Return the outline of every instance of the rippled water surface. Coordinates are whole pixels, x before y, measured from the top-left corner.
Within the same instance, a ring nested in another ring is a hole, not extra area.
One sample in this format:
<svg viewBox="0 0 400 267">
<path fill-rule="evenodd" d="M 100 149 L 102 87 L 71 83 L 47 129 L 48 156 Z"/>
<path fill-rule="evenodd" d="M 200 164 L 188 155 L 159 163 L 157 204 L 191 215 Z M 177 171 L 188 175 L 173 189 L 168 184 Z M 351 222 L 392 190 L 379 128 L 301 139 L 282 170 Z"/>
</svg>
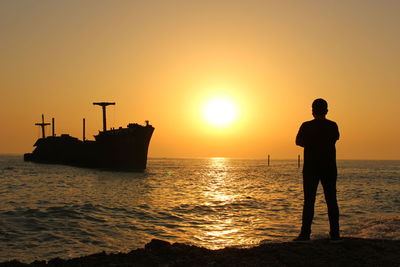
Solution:
<svg viewBox="0 0 400 267">
<path fill-rule="evenodd" d="M 295 161 L 273 161 L 269 167 L 264 160 L 248 160 L 217 158 L 203 159 L 149 159 L 147 172 L 141 173 L 114 172 L 55 165 L 38 164 L 23 162 L 21 156 L 0 156 L 0 261 L 16 258 L 28 262 L 38 259 L 48 259 L 56 257 L 68 258 L 103 251 L 125 251 L 140 247 L 155 237 L 173 242 L 183 242 L 211 248 L 219 248 L 227 246 L 249 246 L 270 241 L 284 241 L 294 237 L 299 231 L 302 205 L 302 183 L 301 172 Z M 341 213 L 341 225 L 344 234 L 366 237 L 399 239 L 400 230 L 400 161 L 339 161 L 338 196 Z M 314 236 L 324 236 L 329 231 L 326 208 L 321 188 L 319 188 L 313 231 Z"/>
</svg>

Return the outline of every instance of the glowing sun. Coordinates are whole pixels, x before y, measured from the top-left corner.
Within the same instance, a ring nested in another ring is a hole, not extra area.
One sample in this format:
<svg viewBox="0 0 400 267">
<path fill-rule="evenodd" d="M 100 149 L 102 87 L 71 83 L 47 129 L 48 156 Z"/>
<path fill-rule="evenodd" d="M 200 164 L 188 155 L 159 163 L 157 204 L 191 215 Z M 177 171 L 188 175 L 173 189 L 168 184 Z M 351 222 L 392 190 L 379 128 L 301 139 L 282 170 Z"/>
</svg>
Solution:
<svg viewBox="0 0 400 267">
<path fill-rule="evenodd" d="M 206 103 L 203 110 L 203 114 L 206 121 L 211 124 L 215 126 L 226 126 L 234 122 L 237 116 L 237 108 L 234 102 L 228 99 L 220 98 L 215 98 Z"/>
</svg>

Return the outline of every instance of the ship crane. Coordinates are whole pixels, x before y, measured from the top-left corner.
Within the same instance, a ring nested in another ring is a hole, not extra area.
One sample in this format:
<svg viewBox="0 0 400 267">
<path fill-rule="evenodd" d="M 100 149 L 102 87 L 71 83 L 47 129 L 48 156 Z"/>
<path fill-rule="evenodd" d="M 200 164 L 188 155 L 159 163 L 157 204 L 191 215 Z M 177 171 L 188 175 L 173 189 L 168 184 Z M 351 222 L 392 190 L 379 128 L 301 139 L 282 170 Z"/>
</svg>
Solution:
<svg viewBox="0 0 400 267">
<path fill-rule="evenodd" d="M 106 107 L 109 105 L 115 105 L 115 102 L 94 102 L 93 105 L 98 105 L 102 107 L 103 117 L 103 131 L 105 132 L 107 130 L 106 123 Z"/>
<path fill-rule="evenodd" d="M 40 126 L 41 126 L 42 133 L 42 137 L 44 140 L 45 136 L 45 126 L 47 126 L 51 124 L 49 123 L 45 123 L 44 120 L 44 116 L 42 113 L 42 122 L 40 123 L 35 123 L 35 125 Z"/>
</svg>

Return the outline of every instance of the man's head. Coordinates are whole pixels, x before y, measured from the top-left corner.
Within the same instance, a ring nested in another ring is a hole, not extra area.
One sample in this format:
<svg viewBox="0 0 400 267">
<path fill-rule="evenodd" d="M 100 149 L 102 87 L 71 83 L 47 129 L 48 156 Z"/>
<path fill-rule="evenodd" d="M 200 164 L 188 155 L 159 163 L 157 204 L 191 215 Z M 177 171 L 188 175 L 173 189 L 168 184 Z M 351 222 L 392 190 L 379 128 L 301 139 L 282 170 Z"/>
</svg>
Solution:
<svg viewBox="0 0 400 267">
<path fill-rule="evenodd" d="M 316 118 L 325 117 L 328 111 L 328 106 L 327 102 L 323 99 L 321 98 L 317 98 L 319 99 L 314 100 L 312 104 L 312 113 Z"/>
</svg>

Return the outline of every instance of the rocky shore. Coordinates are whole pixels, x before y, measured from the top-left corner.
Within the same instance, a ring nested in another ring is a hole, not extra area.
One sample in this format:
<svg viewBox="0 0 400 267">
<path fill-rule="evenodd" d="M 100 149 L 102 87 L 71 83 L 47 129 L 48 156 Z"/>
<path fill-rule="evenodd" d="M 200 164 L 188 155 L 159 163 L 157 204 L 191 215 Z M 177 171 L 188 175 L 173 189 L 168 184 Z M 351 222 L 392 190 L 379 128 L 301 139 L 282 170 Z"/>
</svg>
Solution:
<svg viewBox="0 0 400 267">
<path fill-rule="evenodd" d="M 385 240 L 350 238 L 345 238 L 339 242 L 334 243 L 326 239 L 313 240 L 307 243 L 284 242 L 270 243 L 247 249 L 231 248 L 226 248 L 218 250 L 213 250 L 177 243 L 171 244 L 165 241 L 154 239 L 143 248 L 126 253 L 114 253 L 110 254 L 100 253 L 72 259 L 63 259 L 57 258 L 47 261 L 36 261 L 29 264 L 22 263 L 16 260 L 0 263 L 0 266 L 116 266 L 400 266 L 400 240 Z"/>
</svg>

